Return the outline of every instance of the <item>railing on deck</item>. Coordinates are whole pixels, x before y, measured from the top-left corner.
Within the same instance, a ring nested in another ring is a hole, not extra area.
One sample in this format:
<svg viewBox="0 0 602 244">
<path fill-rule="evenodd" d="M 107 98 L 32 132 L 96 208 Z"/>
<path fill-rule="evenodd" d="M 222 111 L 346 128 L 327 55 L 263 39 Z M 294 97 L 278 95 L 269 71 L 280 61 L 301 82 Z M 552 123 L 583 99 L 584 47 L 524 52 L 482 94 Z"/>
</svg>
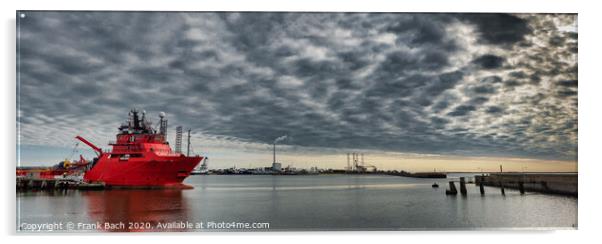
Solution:
<svg viewBox="0 0 602 244">
<path fill-rule="evenodd" d="M 109 154 L 114 153 L 118 153 L 135 152 L 133 153 L 140 152 L 145 152 L 148 150 L 142 150 L 142 148 L 140 147 L 128 147 L 130 148 L 121 149 L 117 151 L 111 150 L 112 149 L 107 149 L 103 150 L 104 153 L 108 153 Z M 163 155 L 177 155 L 173 151 L 165 149 L 156 149 L 152 148 L 148 151 L 155 152 L 156 154 Z"/>
</svg>

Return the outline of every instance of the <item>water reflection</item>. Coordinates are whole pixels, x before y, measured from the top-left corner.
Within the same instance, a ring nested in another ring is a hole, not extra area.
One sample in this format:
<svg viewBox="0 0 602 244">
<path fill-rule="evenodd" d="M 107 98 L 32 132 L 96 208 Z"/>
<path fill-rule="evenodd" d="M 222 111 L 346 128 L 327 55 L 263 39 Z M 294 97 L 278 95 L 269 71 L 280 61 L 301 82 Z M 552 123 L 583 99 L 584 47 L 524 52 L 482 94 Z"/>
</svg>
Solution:
<svg viewBox="0 0 602 244">
<path fill-rule="evenodd" d="M 522 195 L 517 191 L 507 190 L 505 196 L 501 196 L 499 188 L 486 188 L 486 194 L 482 196 L 477 187 L 469 187 L 467 197 L 444 195 L 445 187 L 431 188 L 432 180 L 385 176 L 376 177 L 350 176 L 230 176 L 209 175 L 190 177 L 186 183 L 195 186 L 193 190 L 118 190 L 94 191 L 17 192 L 18 216 L 20 223 L 35 223 L 40 224 L 56 222 L 93 223 L 124 223 L 135 222 L 150 223 L 153 228 L 160 223 L 188 222 L 195 223 L 219 222 L 270 223 L 270 230 L 380 230 L 469 228 L 574 227 L 577 222 L 577 199 L 535 193 Z M 184 229 L 176 227 L 169 229 L 145 229 L 147 231 L 204 231 L 195 229 Z M 127 228 L 107 231 L 145 231 L 139 228 L 131 230 Z M 439 185 L 446 185 L 445 180 L 440 180 Z M 90 230 L 78 229 L 82 231 L 103 231 L 94 229 Z"/>
<path fill-rule="evenodd" d="M 188 220 L 188 205 L 186 201 L 182 196 L 182 190 L 109 190 L 105 191 L 95 191 L 81 192 L 84 198 L 87 206 L 88 214 L 91 220 L 102 224 L 102 230 L 109 231 L 179 231 L 182 229 L 157 229 L 157 224 L 162 223 L 162 224 L 179 222 Z M 107 229 L 104 223 L 118 224 L 123 223 L 125 228 Z"/>
</svg>

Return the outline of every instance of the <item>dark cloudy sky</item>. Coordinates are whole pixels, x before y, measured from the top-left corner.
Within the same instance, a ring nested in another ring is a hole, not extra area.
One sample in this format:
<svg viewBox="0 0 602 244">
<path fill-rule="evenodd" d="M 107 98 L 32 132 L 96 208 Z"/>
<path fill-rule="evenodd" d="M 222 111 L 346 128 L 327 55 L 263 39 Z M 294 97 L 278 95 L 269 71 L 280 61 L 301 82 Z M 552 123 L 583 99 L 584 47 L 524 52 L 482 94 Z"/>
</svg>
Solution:
<svg viewBox="0 0 602 244">
<path fill-rule="evenodd" d="M 80 134 L 103 146 L 112 138 L 131 107 L 143 108 L 153 117 L 162 110 L 168 114 L 171 126 L 180 125 L 193 128 L 198 152 L 213 150 L 232 155 L 251 150 L 262 151 L 276 138 L 283 135 L 290 137 L 282 143 L 298 153 L 307 150 L 377 150 L 382 152 L 494 157 L 511 157 L 550 160 L 577 160 L 577 16 L 569 14 L 511 14 L 248 13 L 76 12 L 25 12 L 25 17 L 18 16 L 18 59 L 20 139 L 24 148 L 70 148 L 75 142 L 73 136 Z"/>
</svg>

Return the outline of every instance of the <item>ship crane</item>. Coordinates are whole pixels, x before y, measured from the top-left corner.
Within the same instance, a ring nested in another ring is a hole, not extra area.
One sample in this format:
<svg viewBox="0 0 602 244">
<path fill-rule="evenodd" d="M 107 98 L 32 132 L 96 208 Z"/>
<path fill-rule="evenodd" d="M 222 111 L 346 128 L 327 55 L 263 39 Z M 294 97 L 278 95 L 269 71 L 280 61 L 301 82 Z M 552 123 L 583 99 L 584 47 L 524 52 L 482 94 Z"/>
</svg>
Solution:
<svg viewBox="0 0 602 244">
<path fill-rule="evenodd" d="M 347 165 L 348 165 L 346 169 L 347 171 L 364 173 L 369 171 L 367 169 L 371 168 L 373 172 L 377 172 L 377 167 L 373 165 L 369 164 L 367 164 L 364 160 L 364 154 L 362 153 L 351 153 L 351 161 L 350 160 L 350 155 L 348 152 L 347 155 Z"/>
<path fill-rule="evenodd" d="M 74 137 L 92 148 L 98 155 L 102 155 L 102 149 L 96 146 L 87 140 L 82 137 L 78 135 L 78 136 Z"/>
</svg>

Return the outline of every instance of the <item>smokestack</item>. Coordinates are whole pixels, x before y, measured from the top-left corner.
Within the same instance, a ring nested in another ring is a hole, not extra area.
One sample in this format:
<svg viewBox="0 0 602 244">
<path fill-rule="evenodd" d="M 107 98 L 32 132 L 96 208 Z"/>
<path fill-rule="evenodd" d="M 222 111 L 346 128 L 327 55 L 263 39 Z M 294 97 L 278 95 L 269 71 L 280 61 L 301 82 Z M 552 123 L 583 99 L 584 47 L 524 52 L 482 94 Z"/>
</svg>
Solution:
<svg viewBox="0 0 602 244">
<path fill-rule="evenodd" d="M 273 145 L 273 166 L 275 165 L 276 161 L 276 143 L 286 139 L 287 137 L 287 135 L 282 135 L 284 136 L 281 136 L 275 139 Z"/>
<path fill-rule="evenodd" d="M 351 154 L 347 153 L 347 170 L 351 170 L 350 163 L 350 155 Z"/>
</svg>

